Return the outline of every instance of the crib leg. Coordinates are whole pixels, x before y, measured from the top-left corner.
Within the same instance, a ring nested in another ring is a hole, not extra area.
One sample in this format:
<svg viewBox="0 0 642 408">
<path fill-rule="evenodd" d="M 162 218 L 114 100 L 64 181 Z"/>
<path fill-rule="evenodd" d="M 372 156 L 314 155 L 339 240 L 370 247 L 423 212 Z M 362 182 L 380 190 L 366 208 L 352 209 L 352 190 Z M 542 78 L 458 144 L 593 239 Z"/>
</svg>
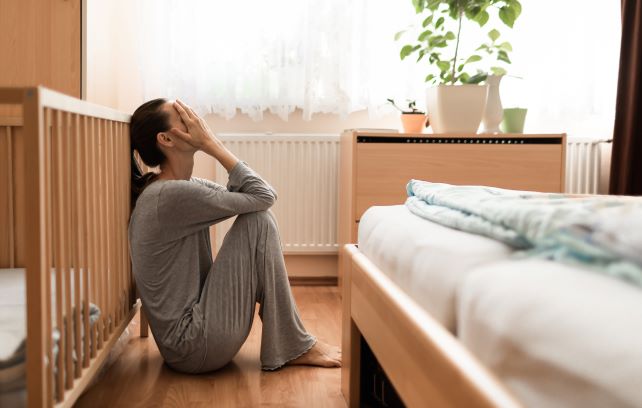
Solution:
<svg viewBox="0 0 642 408">
<path fill-rule="evenodd" d="M 145 313 L 142 307 L 139 309 L 140 317 L 140 337 L 144 338 L 148 337 L 149 327 L 148 321 Z"/>
</svg>

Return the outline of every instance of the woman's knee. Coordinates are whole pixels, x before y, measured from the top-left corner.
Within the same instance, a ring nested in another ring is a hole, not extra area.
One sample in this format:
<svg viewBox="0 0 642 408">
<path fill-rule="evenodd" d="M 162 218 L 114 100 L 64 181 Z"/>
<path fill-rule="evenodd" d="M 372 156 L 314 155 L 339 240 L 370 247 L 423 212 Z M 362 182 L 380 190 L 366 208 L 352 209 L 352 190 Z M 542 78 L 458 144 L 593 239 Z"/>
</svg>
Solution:
<svg viewBox="0 0 642 408">
<path fill-rule="evenodd" d="M 260 225 L 267 225 L 268 227 L 276 229 L 277 227 L 275 218 L 273 214 L 269 209 L 265 211 L 260 211 L 242 214 L 238 216 L 236 222 L 243 223 L 256 223 Z"/>
</svg>

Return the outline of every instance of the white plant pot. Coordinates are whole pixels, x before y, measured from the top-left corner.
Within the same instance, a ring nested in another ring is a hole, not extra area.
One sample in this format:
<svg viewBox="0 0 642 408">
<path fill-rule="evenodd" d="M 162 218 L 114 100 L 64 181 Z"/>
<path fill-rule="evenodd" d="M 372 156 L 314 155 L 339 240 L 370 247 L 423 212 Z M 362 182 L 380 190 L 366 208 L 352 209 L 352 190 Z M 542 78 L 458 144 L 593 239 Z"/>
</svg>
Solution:
<svg viewBox="0 0 642 408">
<path fill-rule="evenodd" d="M 427 89 L 426 94 L 427 99 L 426 103 L 430 124 L 435 133 L 475 133 L 477 132 L 485 110 L 487 95 L 487 85 L 467 85 L 441 85 Z"/>
</svg>

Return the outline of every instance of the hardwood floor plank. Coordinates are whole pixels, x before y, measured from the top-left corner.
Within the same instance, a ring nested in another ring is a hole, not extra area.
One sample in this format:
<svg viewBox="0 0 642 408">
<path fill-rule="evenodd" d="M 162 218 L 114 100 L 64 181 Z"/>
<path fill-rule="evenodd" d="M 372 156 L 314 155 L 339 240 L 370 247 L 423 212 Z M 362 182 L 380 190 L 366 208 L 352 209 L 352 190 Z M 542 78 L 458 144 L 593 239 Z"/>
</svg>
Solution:
<svg viewBox="0 0 642 408">
<path fill-rule="evenodd" d="M 261 323 L 257 313 L 249 338 L 232 362 L 220 370 L 210 373 L 198 375 L 188 375 L 175 372 L 164 364 L 152 336 L 145 338 L 138 337 L 138 319 L 134 318 L 129 328 L 132 336 L 116 360 L 101 377 L 78 401 L 76 407 L 145 407 L 152 406 L 175 407 L 243 407 L 266 406 L 291 407 L 346 407 L 340 389 L 340 369 L 328 369 L 308 367 L 286 367 L 275 372 L 265 372 L 260 370 L 259 354 L 260 350 Z M 302 319 L 307 330 L 322 340 L 332 344 L 340 345 L 340 299 L 337 287 L 316 286 L 312 287 L 298 286 L 292 288 Z"/>
</svg>

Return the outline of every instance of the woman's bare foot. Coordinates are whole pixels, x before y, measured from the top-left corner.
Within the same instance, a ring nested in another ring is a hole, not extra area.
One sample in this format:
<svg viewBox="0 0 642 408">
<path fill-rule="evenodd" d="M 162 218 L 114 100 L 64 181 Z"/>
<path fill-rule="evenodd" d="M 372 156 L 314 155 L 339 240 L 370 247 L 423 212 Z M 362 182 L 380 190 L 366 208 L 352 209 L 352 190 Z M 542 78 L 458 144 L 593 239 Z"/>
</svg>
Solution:
<svg viewBox="0 0 642 408">
<path fill-rule="evenodd" d="M 341 367 L 341 349 L 336 346 L 332 346 L 317 340 L 317 342 L 309 351 L 297 358 L 287 363 L 286 365 L 307 365 L 325 367 Z"/>
</svg>

